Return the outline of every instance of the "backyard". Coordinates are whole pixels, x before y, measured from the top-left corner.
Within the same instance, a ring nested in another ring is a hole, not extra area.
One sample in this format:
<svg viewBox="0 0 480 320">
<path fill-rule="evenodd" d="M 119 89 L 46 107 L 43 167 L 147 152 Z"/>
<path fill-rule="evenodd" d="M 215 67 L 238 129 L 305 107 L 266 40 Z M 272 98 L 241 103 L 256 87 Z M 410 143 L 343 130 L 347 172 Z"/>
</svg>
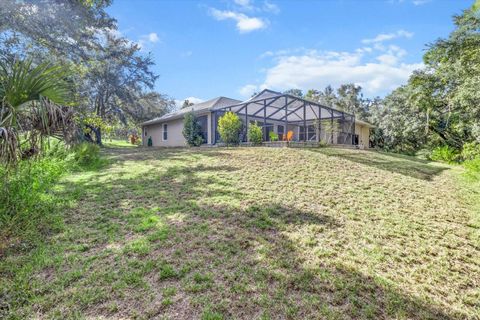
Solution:
<svg viewBox="0 0 480 320">
<path fill-rule="evenodd" d="M 159 149 L 111 146 L 102 151 L 109 162 L 99 169 L 70 174 L 59 181 L 55 189 L 60 221 L 45 243 L 31 250 L 7 249 L 0 260 L 0 312 L 11 318 L 78 318 L 261 319 L 344 318 L 459 319 L 480 317 L 480 246 L 478 186 L 466 180 L 461 166 L 451 166 L 394 154 L 331 148 L 310 149 L 262 148 Z"/>
</svg>

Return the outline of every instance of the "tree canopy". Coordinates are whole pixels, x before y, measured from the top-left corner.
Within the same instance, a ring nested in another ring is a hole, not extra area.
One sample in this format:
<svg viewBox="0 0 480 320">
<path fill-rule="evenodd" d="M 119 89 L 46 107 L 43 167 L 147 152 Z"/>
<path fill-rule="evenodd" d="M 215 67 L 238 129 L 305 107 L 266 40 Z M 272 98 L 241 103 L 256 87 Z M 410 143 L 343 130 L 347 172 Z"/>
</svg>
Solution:
<svg viewBox="0 0 480 320">
<path fill-rule="evenodd" d="M 4 0 L 0 5 L 0 53 L 4 59 L 11 62 L 20 59 L 29 59 L 33 65 L 48 61 L 69 70 L 66 81 L 72 84 L 72 95 L 80 125 L 90 125 L 90 132 L 95 132 L 96 139 L 88 139 L 100 143 L 103 124 L 126 126 L 129 122 L 136 124 L 156 116 L 160 116 L 170 111 L 174 105 L 173 99 L 155 91 L 155 82 L 158 77 L 153 71 L 153 57 L 141 51 L 139 45 L 121 36 L 117 29 L 116 21 L 104 11 L 111 1 L 104 0 L 61 1 L 57 0 L 29 1 Z M 102 125 L 97 121 L 89 122 L 88 119 L 101 119 Z"/>
</svg>

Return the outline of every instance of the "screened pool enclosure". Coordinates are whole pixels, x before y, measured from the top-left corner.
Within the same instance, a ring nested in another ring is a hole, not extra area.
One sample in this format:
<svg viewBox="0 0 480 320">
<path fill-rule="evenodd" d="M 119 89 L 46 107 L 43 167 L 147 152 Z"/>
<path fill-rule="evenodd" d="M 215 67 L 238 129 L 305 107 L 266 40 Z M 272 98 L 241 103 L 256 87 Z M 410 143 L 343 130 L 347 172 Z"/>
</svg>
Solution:
<svg viewBox="0 0 480 320">
<path fill-rule="evenodd" d="M 345 144 L 350 145 L 358 143 L 358 137 L 355 133 L 355 116 L 326 106 L 291 95 L 268 90 L 264 90 L 247 101 L 212 110 L 211 122 L 215 132 L 213 136 L 213 144 L 221 142 L 220 136 L 217 129 L 219 118 L 225 113 L 229 111 L 236 113 L 242 121 L 243 127 L 240 140 L 247 143 L 247 134 L 249 125 L 255 123 L 262 128 L 264 141 L 270 141 L 272 136 L 278 137 L 278 141 L 313 142 L 324 142 L 330 144 Z"/>
</svg>

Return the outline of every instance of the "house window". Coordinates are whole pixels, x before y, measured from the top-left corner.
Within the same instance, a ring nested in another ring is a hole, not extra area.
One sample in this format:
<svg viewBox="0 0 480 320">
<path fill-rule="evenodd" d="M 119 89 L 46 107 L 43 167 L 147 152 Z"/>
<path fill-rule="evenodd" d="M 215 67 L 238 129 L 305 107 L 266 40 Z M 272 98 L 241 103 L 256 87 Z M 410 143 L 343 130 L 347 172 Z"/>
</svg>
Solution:
<svg viewBox="0 0 480 320">
<path fill-rule="evenodd" d="M 168 138 L 168 134 L 167 130 L 168 128 L 167 124 L 163 124 L 163 139 L 165 142 Z"/>
<path fill-rule="evenodd" d="M 307 128 L 307 132 L 305 132 L 305 128 L 304 126 L 300 126 L 299 129 L 299 140 L 302 141 L 311 141 L 315 139 L 316 134 L 316 130 L 314 125 L 308 125 Z"/>
<path fill-rule="evenodd" d="M 203 143 L 207 143 L 208 141 L 208 118 L 205 114 L 205 116 L 201 116 L 197 118 L 197 121 L 200 127 L 200 135 L 201 135 L 203 139 Z"/>
<path fill-rule="evenodd" d="M 277 133 L 280 141 L 283 141 L 284 139 L 283 134 L 284 136 L 284 126 L 282 125 L 278 125 L 277 128 Z"/>
</svg>

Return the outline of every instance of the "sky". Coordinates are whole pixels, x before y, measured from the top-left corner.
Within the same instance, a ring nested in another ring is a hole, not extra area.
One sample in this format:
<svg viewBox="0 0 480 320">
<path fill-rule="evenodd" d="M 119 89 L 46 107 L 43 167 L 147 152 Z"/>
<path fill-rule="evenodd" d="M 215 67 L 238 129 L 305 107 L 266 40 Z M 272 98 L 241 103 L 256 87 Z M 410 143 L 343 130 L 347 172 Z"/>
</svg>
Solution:
<svg viewBox="0 0 480 320">
<path fill-rule="evenodd" d="M 225 96 L 242 100 L 265 88 L 280 91 L 295 88 L 306 91 L 313 88 L 322 89 L 328 85 L 336 87 L 344 83 L 354 83 L 361 86 L 366 97 L 384 96 L 397 87 L 405 83 L 412 71 L 422 67 L 422 57 L 429 44 L 439 38 L 446 37 L 453 29 L 452 16 L 471 6 L 473 1 L 451 0 L 400 0 L 316 1 L 298 0 L 294 1 L 262 0 L 177 1 L 157 0 L 116 0 L 106 11 L 117 20 L 120 34 L 139 44 L 143 54 L 151 54 L 155 62 L 154 70 L 159 76 L 155 88 L 158 92 L 166 94 L 180 102 L 186 99 L 196 103 L 220 96 Z"/>
</svg>

